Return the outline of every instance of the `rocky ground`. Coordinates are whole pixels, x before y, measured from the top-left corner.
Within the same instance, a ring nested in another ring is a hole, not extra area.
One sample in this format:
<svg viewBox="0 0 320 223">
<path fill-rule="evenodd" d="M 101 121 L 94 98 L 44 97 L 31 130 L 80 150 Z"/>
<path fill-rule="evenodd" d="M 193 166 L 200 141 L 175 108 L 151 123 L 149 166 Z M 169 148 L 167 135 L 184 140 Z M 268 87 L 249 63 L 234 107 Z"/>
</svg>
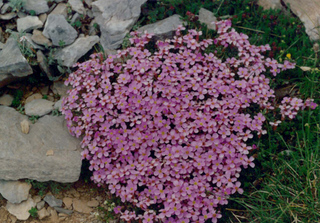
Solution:
<svg viewBox="0 0 320 223">
<path fill-rule="evenodd" d="M 56 223 L 60 222 L 77 223 L 97 223 L 102 222 L 98 216 L 104 214 L 97 207 L 105 207 L 104 202 L 106 199 L 106 193 L 101 193 L 101 189 L 91 183 L 85 183 L 82 179 L 70 185 L 70 189 L 60 191 L 59 193 L 53 195 L 50 191 L 44 195 L 40 196 L 37 190 L 33 189 L 30 184 L 21 181 L 18 183 L 13 181 L 11 184 L 7 185 L 0 181 L 0 190 L 7 190 L 3 194 L 6 198 L 0 196 L 0 223 Z M 28 211 L 34 206 L 37 210 L 37 217 L 32 217 Z M 23 199 L 28 199 L 15 206 L 14 204 L 9 201 L 17 202 Z M 28 219 L 26 220 L 18 220 L 17 217 L 20 219 Z"/>
</svg>

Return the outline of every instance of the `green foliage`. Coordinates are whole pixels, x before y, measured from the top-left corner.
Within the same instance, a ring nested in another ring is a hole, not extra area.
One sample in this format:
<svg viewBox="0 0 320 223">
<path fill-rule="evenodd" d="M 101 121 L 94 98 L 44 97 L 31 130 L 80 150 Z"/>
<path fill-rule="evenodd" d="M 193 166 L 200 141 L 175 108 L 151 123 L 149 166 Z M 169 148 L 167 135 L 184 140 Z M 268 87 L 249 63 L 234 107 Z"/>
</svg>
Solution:
<svg viewBox="0 0 320 223">
<path fill-rule="evenodd" d="M 76 20 L 75 22 L 71 24 L 72 26 L 77 28 L 81 28 L 82 24 L 83 23 L 79 20 Z"/>
<path fill-rule="evenodd" d="M 58 194 L 62 191 L 63 191 L 67 190 L 71 188 L 71 184 L 69 183 L 60 183 L 52 181 L 44 182 L 40 182 L 33 180 L 28 179 L 24 181 L 31 184 L 33 189 L 37 190 L 39 196 L 41 196 L 45 195 L 46 192 L 50 191 L 54 194 Z"/>
<path fill-rule="evenodd" d="M 24 105 L 23 107 L 20 103 L 18 107 L 17 106 L 17 111 L 22 114 L 25 115 L 25 111 L 23 110 L 25 110 Z"/>
<path fill-rule="evenodd" d="M 33 218 L 37 218 L 38 216 L 38 212 L 37 208 L 33 207 L 28 211 Z"/>
<path fill-rule="evenodd" d="M 60 47 L 64 47 L 65 46 L 65 42 L 63 40 L 59 40 L 59 45 Z"/>
<path fill-rule="evenodd" d="M 37 115 L 34 115 L 30 117 L 29 116 L 29 120 L 34 124 L 35 124 L 35 122 L 41 117 Z"/>
<path fill-rule="evenodd" d="M 33 10 L 30 10 L 29 13 L 31 16 L 35 16 L 36 14 L 37 13 Z"/>
<path fill-rule="evenodd" d="M 12 12 L 18 12 L 23 11 L 23 7 L 24 7 L 26 3 L 25 0 L 9 0 L 9 4 L 12 9 Z"/>
<path fill-rule="evenodd" d="M 42 99 L 48 100 L 46 99 L 48 99 L 48 95 L 43 95 Z"/>
<path fill-rule="evenodd" d="M 60 116 L 63 114 L 58 110 L 60 109 L 56 109 L 52 111 L 52 115 L 55 116 Z"/>
<path fill-rule="evenodd" d="M 16 90 L 16 92 L 14 94 L 14 98 L 12 102 L 11 106 L 15 107 L 19 107 L 21 104 L 21 100 L 23 96 L 23 92 L 20 90 Z"/>
</svg>

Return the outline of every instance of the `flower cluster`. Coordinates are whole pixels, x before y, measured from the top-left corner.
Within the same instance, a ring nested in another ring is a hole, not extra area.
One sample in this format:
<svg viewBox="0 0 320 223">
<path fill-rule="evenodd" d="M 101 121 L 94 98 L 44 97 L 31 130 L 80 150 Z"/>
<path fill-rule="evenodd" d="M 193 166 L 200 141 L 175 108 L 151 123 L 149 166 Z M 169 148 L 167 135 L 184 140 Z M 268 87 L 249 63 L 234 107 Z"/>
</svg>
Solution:
<svg viewBox="0 0 320 223">
<path fill-rule="evenodd" d="M 253 158 L 248 154 L 256 146 L 248 143 L 253 136 L 266 133 L 262 126 L 266 118 L 258 111 L 253 113 L 250 106 L 256 105 L 262 108 L 272 109 L 270 99 L 274 97 L 274 92 L 269 85 L 269 80 L 263 73 L 269 72 L 274 75 L 284 70 L 293 68 L 295 64 L 285 61 L 283 65 L 272 59 L 261 56 L 265 51 L 270 50 L 269 46 L 255 46 L 250 44 L 246 35 L 237 33 L 231 26 L 230 20 L 216 23 L 219 36 L 215 41 L 210 39 L 198 40 L 202 33 L 195 30 L 189 30 L 186 35 L 182 35 L 183 26 L 179 26 L 174 39 L 156 42 L 156 51 L 153 55 L 145 46 L 151 39 L 152 35 L 147 33 L 141 35 L 136 31 L 131 33 L 133 46 L 109 56 L 105 61 L 100 53 L 92 55 L 90 60 L 77 65 L 79 69 L 71 74 L 65 83 L 73 87 L 68 93 L 68 97 L 64 98 L 62 111 L 65 116 L 70 132 L 77 137 L 84 136 L 81 144 L 84 149 L 81 157 L 90 161 L 90 169 L 93 173 L 93 180 L 100 185 L 107 185 L 111 192 L 121 198 L 122 202 L 129 202 L 139 209 L 138 214 L 132 210 L 116 209 L 124 220 L 141 219 L 145 222 L 204 222 L 209 219 L 214 222 L 221 217 L 218 206 L 227 204 L 228 196 L 237 192 L 242 193 L 241 184 L 238 180 L 242 167 L 254 167 Z M 219 59 L 216 54 L 203 52 L 214 43 L 218 47 L 231 47 L 237 50 L 237 57 Z"/>
</svg>

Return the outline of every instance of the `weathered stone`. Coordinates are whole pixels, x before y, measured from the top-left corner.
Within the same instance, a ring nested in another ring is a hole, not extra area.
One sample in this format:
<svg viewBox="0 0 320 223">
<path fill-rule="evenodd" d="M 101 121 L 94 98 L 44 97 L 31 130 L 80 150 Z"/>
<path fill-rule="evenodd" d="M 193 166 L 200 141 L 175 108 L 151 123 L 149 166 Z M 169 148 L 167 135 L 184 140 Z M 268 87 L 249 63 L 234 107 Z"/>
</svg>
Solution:
<svg viewBox="0 0 320 223">
<path fill-rule="evenodd" d="M 25 121 L 24 119 L 21 123 L 20 121 L 21 130 L 24 134 L 28 134 L 30 129 L 30 125 L 29 121 L 25 119 Z"/>
<path fill-rule="evenodd" d="M 61 207 L 62 205 L 62 200 L 56 198 L 52 195 L 46 195 L 43 200 L 51 207 Z"/>
<path fill-rule="evenodd" d="M 27 104 L 34 100 L 38 99 L 42 99 L 42 95 L 38 93 L 34 94 L 33 94 L 30 96 L 25 100 L 25 104 Z"/>
<path fill-rule="evenodd" d="M 74 42 L 77 36 L 77 31 L 68 23 L 63 15 L 55 14 L 50 14 L 47 19 L 43 33 L 43 35 L 52 40 L 53 45 L 57 46 L 61 45 L 58 42 L 63 41 L 65 45 L 69 45 Z"/>
<path fill-rule="evenodd" d="M 31 184 L 25 182 L 15 181 L 10 181 L 0 180 L 0 194 L 11 203 L 17 204 L 28 199 L 29 191 L 31 188 L 32 187 Z"/>
<path fill-rule="evenodd" d="M 202 23 L 206 24 L 208 29 L 216 30 L 216 26 L 213 24 L 212 23 L 212 22 L 216 22 L 217 20 L 213 13 L 210 11 L 206 9 L 202 8 L 199 11 L 199 21 Z"/>
<path fill-rule="evenodd" d="M 25 58 L 24 57 L 21 53 L 18 45 L 16 40 L 12 38 L 9 38 L 6 43 L 4 47 L 0 52 L 0 88 L 11 82 L 20 78 L 23 77 L 27 76 L 33 73 L 32 69 Z"/>
<path fill-rule="evenodd" d="M 177 29 L 179 25 L 183 25 L 183 23 L 181 19 L 180 21 L 180 16 L 176 14 L 165 19 L 152 24 L 146 25 L 137 30 L 141 32 L 148 31 L 146 32 L 155 34 L 155 37 L 153 37 L 157 40 L 159 39 L 163 40 L 167 38 L 172 38 L 176 29 Z"/>
<path fill-rule="evenodd" d="M 85 14 L 86 11 L 83 4 L 81 0 L 69 0 L 68 2 L 71 6 L 72 10 L 73 10 L 80 14 Z"/>
<path fill-rule="evenodd" d="M 55 59 L 60 60 L 64 66 L 70 67 L 75 64 L 78 60 L 79 59 L 89 51 L 95 44 L 99 42 L 99 37 L 97 36 L 90 36 L 86 37 L 80 37 L 72 44 L 62 49 L 57 51 L 55 54 Z"/>
<path fill-rule="evenodd" d="M 8 2 L 4 4 L 1 8 L 1 14 L 6 14 L 4 13 L 8 12 L 11 7 L 10 8 L 10 3 Z"/>
<path fill-rule="evenodd" d="M 37 205 L 40 201 L 41 203 L 41 197 L 39 195 L 35 195 L 33 198 L 33 200 Z M 39 210 L 40 210 L 40 209 L 39 208 Z"/>
<path fill-rule="evenodd" d="M 40 210 L 44 208 L 45 202 L 46 201 L 41 200 L 43 201 L 38 202 L 36 206 L 38 210 Z"/>
<path fill-rule="evenodd" d="M 88 214 L 93 211 L 91 208 L 86 205 L 86 203 L 80 200 L 75 198 L 74 200 L 73 198 L 73 209 L 78 212 Z"/>
<path fill-rule="evenodd" d="M 43 116 L 49 113 L 53 110 L 53 107 L 54 103 L 50 101 L 43 99 L 36 99 L 25 105 L 25 111 L 26 115 L 31 116 Z"/>
<path fill-rule="evenodd" d="M 141 9 L 141 5 L 145 3 L 148 0 L 115 0 L 111 1 L 99 0 L 92 3 L 92 11 L 95 17 L 96 21 L 100 25 L 101 35 L 100 42 L 105 50 L 108 49 L 117 49 L 122 42 L 126 34 L 130 31 L 134 24 L 138 19 L 140 15 Z"/>
<path fill-rule="evenodd" d="M 89 7 L 90 9 L 92 6 L 92 4 L 93 0 L 84 0 L 84 1 Z"/>
<path fill-rule="evenodd" d="M 68 96 L 67 95 L 67 91 L 73 88 L 70 86 L 66 86 L 63 81 L 57 81 L 59 82 L 54 82 L 53 87 L 53 89 L 52 89 L 54 93 L 60 95 L 62 97 Z"/>
<path fill-rule="evenodd" d="M 29 134 L 21 133 L 20 122 L 28 118 L 12 108 L 0 105 L 0 179 L 8 180 L 31 179 L 42 182 L 51 180 L 64 183 L 77 181 L 79 177 L 81 168 L 80 140 L 71 136 L 66 127 L 65 121 L 63 116 L 58 117 L 48 115 L 41 118 L 34 124 L 30 128 Z M 46 156 L 46 152 L 50 149 L 54 150 L 54 156 Z"/>
<path fill-rule="evenodd" d="M 19 204 L 14 204 L 10 202 L 7 202 L 6 209 L 13 215 L 17 217 L 17 219 L 22 220 L 26 220 L 29 218 L 30 214 L 28 211 L 33 207 L 35 207 L 35 204 L 32 198 L 29 195 L 29 198 L 25 201 L 24 201 Z"/>
<path fill-rule="evenodd" d="M 99 206 L 99 202 L 97 200 L 93 199 L 92 200 L 87 202 L 87 206 L 90 207 L 95 207 Z"/>
<path fill-rule="evenodd" d="M 258 5 L 262 6 L 265 10 L 270 9 L 270 8 L 273 9 L 281 9 L 282 7 L 280 0 L 258 0 Z"/>
<path fill-rule="evenodd" d="M 0 105 L 10 106 L 11 105 L 13 100 L 14 100 L 14 97 L 10 95 L 6 95 L 8 94 L 1 96 L 0 99 Z"/>
<path fill-rule="evenodd" d="M 55 101 L 54 108 L 54 109 L 58 109 L 58 111 L 61 111 L 62 105 L 62 99 L 58 100 L 56 103 Z"/>
<path fill-rule="evenodd" d="M 316 41 L 320 39 L 320 32 L 319 28 L 320 22 L 320 15 L 319 13 L 320 9 L 320 5 L 318 1 L 310 0 L 283 0 L 283 2 L 287 5 L 291 4 L 290 5 L 290 9 L 303 23 L 306 29 L 306 33 L 307 33 L 311 41 Z"/>
<path fill-rule="evenodd" d="M 47 14 L 46 13 L 42 13 L 44 14 L 41 14 L 38 16 L 40 21 L 44 24 L 47 18 Z"/>
<path fill-rule="evenodd" d="M 63 3 L 59 3 L 50 14 L 60 14 L 64 16 L 66 19 L 67 17 L 67 4 Z"/>
<path fill-rule="evenodd" d="M 13 12 L 9 13 L 8 13 L 0 15 L 0 20 L 9 20 L 17 16 L 17 13 Z"/>
<path fill-rule="evenodd" d="M 65 215 L 70 215 L 74 212 L 72 210 L 68 210 L 60 207 L 54 207 L 54 208 L 57 212 L 67 214 Z"/>
<path fill-rule="evenodd" d="M 57 212 L 57 211 L 52 208 L 52 209 L 49 210 L 51 211 L 49 211 L 51 215 L 51 222 L 59 222 L 59 218 Z M 49 209 L 49 207 L 47 208 Z"/>
<path fill-rule="evenodd" d="M 35 29 L 41 28 L 43 25 L 43 24 L 37 16 L 25 16 L 27 17 L 17 19 L 17 28 L 19 32 L 27 32 L 31 31 Z"/>
<path fill-rule="evenodd" d="M 49 10 L 49 8 L 46 0 L 26 0 L 24 8 L 26 11 L 31 12 L 29 11 L 34 11 L 36 14 L 37 15 L 48 12 Z"/>
<path fill-rule="evenodd" d="M 53 71 L 50 68 L 46 59 L 46 58 L 42 52 L 43 51 L 37 51 L 37 60 L 39 64 L 41 70 L 46 74 L 49 79 L 50 79 L 54 76 L 52 75 Z"/>
<path fill-rule="evenodd" d="M 33 34 L 31 38 L 36 44 L 43 45 L 52 46 L 52 44 L 50 40 L 43 35 L 41 31 L 37 30 L 33 30 Z"/>
<path fill-rule="evenodd" d="M 3 0 L 0 0 L 0 10 L 3 5 Z"/>
<path fill-rule="evenodd" d="M 65 204 L 65 208 L 70 209 L 72 204 L 72 198 L 66 197 L 64 198 L 63 199 L 63 203 Z"/>
<path fill-rule="evenodd" d="M 41 220 L 51 215 L 50 214 L 46 209 L 47 208 L 43 208 L 39 211 L 38 212 L 38 216 L 40 220 Z"/>
</svg>

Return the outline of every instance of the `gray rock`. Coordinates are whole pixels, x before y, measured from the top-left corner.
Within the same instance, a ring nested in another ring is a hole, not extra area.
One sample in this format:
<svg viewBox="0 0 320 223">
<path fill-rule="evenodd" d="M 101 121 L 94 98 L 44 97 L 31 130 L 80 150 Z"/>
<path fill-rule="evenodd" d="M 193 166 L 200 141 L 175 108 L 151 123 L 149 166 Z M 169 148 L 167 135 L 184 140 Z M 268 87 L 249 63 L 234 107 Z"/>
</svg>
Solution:
<svg viewBox="0 0 320 223">
<path fill-rule="evenodd" d="M 9 38 L 6 43 L 4 47 L 0 52 L 0 88 L 13 81 L 18 79 L 29 75 L 33 73 L 32 69 L 25 58 L 24 57 L 21 53 L 16 40 L 12 38 Z"/>
<path fill-rule="evenodd" d="M 14 98 L 13 96 L 7 94 L 0 97 L 0 105 L 10 106 L 11 105 Z"/>
<path fill-rule="evenodd" d="M 5 42 L 4 33 L 1 27 L 0 28 L 0 42 L 4 43 Z"/>
<path fill-rule="evenodd" d="M 258 0 L 258 5 L 262 6 L 265 10 L 270 9 L 270 8 L 273 9 L 281 9 L 282 7 L 280 0 Z"/>
<path fill-rule="evenodd" d="M 6 199 L 10 202 L 13 203 L 17 204 L 22 202 L 23 201 L 28 199 L 29 191 L 31 188 L 32 187 L 31 184 L 25 182 L 15 181 L 10 181 L 0 180 L 0 194 Z"/>
<path fill-rule="evenodd" d="M 42 182 L 51 180 L 64 183 L 77 181 L 80 175 L 81 166 L 80 143 L 81 140 L 71 136 L 66 127 L 64 117 L 51 116 L 47 115 L 39 119 L 35 124 L 31 124 L 29 133 L 25 134 L 21 132 L 20 122 L 26 119 L 26 116 L 21 114 L 13 108 L 0 105 L 0 179 L 8 180 L 31 179 Z M 47 150 L 54 150 L 54 155 L 50 156 L 46 156 Z"/>
<path fill-rule="evenodd" d="M 65 0 L 54 0 L 54 2 L 59 3 L 63 2 Z"/>
<path fill-rule="evenodd" d="M 37 60 L 39 64 L 41 70 L 46 74 L 49 79 L 50 79 L 54 76 L 52 74 L 53 72 L 50 68 L 47 61 L 45 56 L 42 52 L 42 51 L 38 50 L 40 51 L 37 51 Z"/>
<path fill-rule="evenodd" d="M 13 12 L 9 12 L 11 13 L 5 13 L 7 14 L 0 15 L 0 20 L 9 20 L 17 16 L 17 13 Z"/>
<path fill-rule="evenodd" d="M 86 11 L 83 4 L 81 0 L 69 0 L 68 2 L 71 6 L 72 10 L 73 10 L 80 14 L 85 14 Z"/>
<path fill-rule="evenodd" d="M 27 104 L 33 101 L 34 100 L 38 99 L 42 99 L 43 96 L 39 93 L 36 93 L 31 95 L 25 100 L 25 104 Z"/>
<path fill-rule="evenodd" d="M 117 49 L 121 44 L 125 36 L 129 32 L 140 15 L 141 9 L 141 5 L 145 3 L 148 0 L 113 0 L 107 1 L 103 0 L 99 0 L 92 3 L 92 11 L 95 17 L 96 22 L 99 24 L 101 33 L 100 42 L 105 50 L 108 49 Z"/>
<path fill-rule="evenodd" d="M 303 23 L 305 27 L 307 33 L 311 41 L 316 41 L 320 39 L 320 34 L 319 25 L 320 17 L 319 13 L 320 9 L 320 5 L 318 1 L 310 0 L 283 0 L 283 1 L 286 5 L 290 4 L 290 9 Z"/>
<path fill-rule="evenodd" d="M 36 206 L 38 210 L 40 210 L 44 207 L 45 203 L 45 201 L 41 200 L 43 201 L 38 202 Z"/>
<path fill-rule="evenodd" d="M 14 204 L 10 202 L 7 202 L 6 209 L 19 220 L 26 220 L 29 218 L 30 214 L 28 211 L 33 207 L 35 207 L 35 204 L 32 198 L 29 195 L 29 198 L 25 201 L 24 201 L 19 204 Z"/>
<path fill-rule="evenodd" d="M 56 198 L 52 195 L 46 195 L 43 200 L 51 207 L 62 207 L 62 203 L 63 203 L 61 199 L 58 199 Z"/>
<path fill-rule="evenodd" d="M 199 11 L 199 20 L 201 23 L 205 23 L 209 29 L 216 30 L 216 26 L 213 24 L 210 23 L 214 22 L 218 21 L 217 20 L 213 13 L 210 11 L 206 9 L 202 8 Z"/>
<path fill-rule="evenodd" d="M 0 10 L 3 5 L 3 0 L 0 0 Z"/>
<path fill-rule="evenodd" d="M 56 101 L 54 105 L 54 109 L 59 109 L 57 110 L 61 111 L 62 105 L 62 99 L 58 100 L 57 103 Z"/>
<path fill-rule="evenodd" d="M 0 44 L 0 50 L 2 50 L 4 48 L 5 44 L 4 45 L 1 41 Z"/>
<path fill-rule="evenodd" d="M 32 41 L 36 43 L 36 44 L 43 45 L 52 46 L 52 44 L 50 40 L 43 35 L 41 31 L 37 30 L 34 30 L 33 33 L 32 38 L 31 36 Z"/>
<path fill-rule="evenodd" d="M 54 208 L 57 212 L 62 213 L 69 215 L 73 214 L 73 211 L 72 210 L 68 210 L 60 207 L 54 207 Z"/>
<path fill-rule="evenodd" d="M 53 45 L 58 46 L 59 46 L 59 42 L 62 41 L 66 44 L 64 45 L 69 45 L 74 42 L 77 36 L 78 35 L 76 30 L 68 23 L 63 15 L 55 14 L 50 14 L 47 19 L 43 33 L 43 35 L 52 40 Z"/>
<path fill-rule="evenodd" d="M 20 11 L 20 12 L 17 13 L 17 15 L 19 18 L 23 18 L 29 15 L 25 13 Z"/>
<path fill-rule="evenodd" d="M 92 4 L 93 0 L 84 0 L 84 1 L 88 6 L 90 9 L 92 6 Z"/>
<path fill-rule="evenodd" d="M 48 12 L 49 10 L 49 8 L 46 0 L 26 0 L 26 2 L 24 8 L 27 12 L 34 11 L 35 11 L 36 15 L 37 15 Z"/>
<path fill-rule="evenodd" d="M 60 95 L 61 97 L 65 97 L 67 95 L 67 91 L 71 89 L 71 86 L 66 86 L 63 81 L 57 81 L 59 82 L 54 82 L 52 89 L 52 91 L 56 94 Z"/>
<path fill-rule="evenodd" d="M 71 22 L 71 24 L 75 23 L 76 21 L 81 19 L 80 14 L 79 13 L 75 13 L 72 17 Z"/>
<path fill-rule="evenodd" d="M 53 14 L 51 15 L 56 14 L 60 14 L 64 16 L 66 19 L 67 17 L 67 4 L 63 3 L 59 3 L 50 14 L 50 15 Z"/>
<path fill-rule="evenodd" d="M 26 115 L 31 116 L 43 116 L 49 113 L 53 110 L 53 107 L 54 103 L 50 101 L 43 99 L 36 99 L 25 105 L 25 111 Z"/>
<path fill-rule="evenodd" d="M 176 14 L 177 15 L 173 15 L 165 19 L 152 24 L 146 25 L 137 30 L 141 32 L 148 31 L 146 32 L 155 34 L 154 38 L 157 40 L 159 39 L 163 40 L 167 38 L 172 38 L 175 32 L 179 25 L 183 25 L 183 23 L 181 19 L 180 21 L 180 16 Z"/>
<path fill-rule="evenodd" d="M 1 9 L 1 14 L 4 14 L 9 11 L 10 7 L 10 3 L 8 2 L 4 4 Z"/>
<path fill-rule="evenodd" d="M 62 61 L 62 65 L 69 67 L 70 67 L 77 62 L 79 58 L 80 58 L 88 52 L 95 44 L 99 42 L 99 37 L 97 36 L 90 36 L 86 37 L 79 37 L 73 44 L 62 49 L 57 51 L 55 55 L 55 59 L 60 60 Z"/>
<path fill-rule="evenodd" d="M 43 25 L 43 24 L 37 16 L 25 16 L 27 17 L 17 19 L 17 28 L 19 32 L 27 32 L 31 31 L 35 29 L 41 28 Z"/>
</svg>

